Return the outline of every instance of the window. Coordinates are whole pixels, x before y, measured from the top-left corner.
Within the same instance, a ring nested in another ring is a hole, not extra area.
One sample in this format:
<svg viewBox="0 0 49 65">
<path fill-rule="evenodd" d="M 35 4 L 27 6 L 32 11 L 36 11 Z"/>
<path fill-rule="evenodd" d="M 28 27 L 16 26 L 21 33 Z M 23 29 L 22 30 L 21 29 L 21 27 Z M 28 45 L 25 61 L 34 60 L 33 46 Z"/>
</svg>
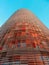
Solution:
<svg viewBox="0 0 49 65">
<path fill-rule="evenodd" d="M 26 43 L 21 43 L 22 48 L 23 47 L 26 47 Z"/>
<path fill-rule="evenodd" d="M 22 46 L 21 45 L 18 41 L 17 46 L 18 47 Z"/>
<path fill-rule="evenodd" d="M 2 52 L 1 57 L 5 57 L 7 53 L 8 52 Z"/>
</svg>

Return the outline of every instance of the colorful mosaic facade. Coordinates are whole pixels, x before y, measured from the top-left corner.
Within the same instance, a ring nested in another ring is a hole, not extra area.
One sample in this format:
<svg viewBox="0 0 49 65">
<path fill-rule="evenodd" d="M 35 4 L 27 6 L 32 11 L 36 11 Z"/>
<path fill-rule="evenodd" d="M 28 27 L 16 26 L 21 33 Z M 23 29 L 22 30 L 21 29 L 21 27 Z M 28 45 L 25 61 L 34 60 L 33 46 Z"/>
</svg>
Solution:
<svg viewBox="0 0 49 65">
<path fill-rule="evenodd" d="M 16 13 L 15 12 L 13 16 L 11 16 L 11 18 L 1 27 L 0 32 L 0 65 L 49 65 L 49 31 L 35 16 L 29 11 L 24 9 L 20 9 L 22 10 L 18 10 Z"/>
</svg>

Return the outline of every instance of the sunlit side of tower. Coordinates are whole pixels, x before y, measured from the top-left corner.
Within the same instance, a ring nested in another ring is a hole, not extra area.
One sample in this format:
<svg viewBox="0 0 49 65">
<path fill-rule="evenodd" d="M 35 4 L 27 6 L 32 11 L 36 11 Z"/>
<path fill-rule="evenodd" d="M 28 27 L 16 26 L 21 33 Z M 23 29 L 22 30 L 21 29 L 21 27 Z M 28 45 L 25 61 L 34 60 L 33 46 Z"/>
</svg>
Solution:
<svg viewBox="0 0 49 65">
<path fill-rule="evenodd" d="M 49 32 L 48 28 L 46 28 L 44 24 L 37 19 L 37 17 L 36 17 L 29 11 L 25 9 L 20 9 L 22 10 L 19 10 L 12 15 L 8 20 L 0 29 L 0 65 L 11 65 L 9 64 L 14 65 L 49 65 Z"/>
</svg>

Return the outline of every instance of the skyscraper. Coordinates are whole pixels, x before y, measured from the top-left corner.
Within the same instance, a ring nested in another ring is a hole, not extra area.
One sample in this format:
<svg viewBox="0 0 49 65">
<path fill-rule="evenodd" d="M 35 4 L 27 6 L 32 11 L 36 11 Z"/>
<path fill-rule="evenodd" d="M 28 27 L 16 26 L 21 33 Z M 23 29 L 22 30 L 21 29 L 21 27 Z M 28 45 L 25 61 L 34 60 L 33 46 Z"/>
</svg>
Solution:
<svg viewBox="0 0 49 65">
<path fill-rule="evenodd" d="M 35 16 L 29 11 L 25 9 L 21 9 L 19 10 L 12 15 L 7 21 L 0 29 L 0 65 L 49 65 L 49 32 L 48 28 L 46 28 L 44 24 L 38 20 L 36 16 Z"/>
</svg>

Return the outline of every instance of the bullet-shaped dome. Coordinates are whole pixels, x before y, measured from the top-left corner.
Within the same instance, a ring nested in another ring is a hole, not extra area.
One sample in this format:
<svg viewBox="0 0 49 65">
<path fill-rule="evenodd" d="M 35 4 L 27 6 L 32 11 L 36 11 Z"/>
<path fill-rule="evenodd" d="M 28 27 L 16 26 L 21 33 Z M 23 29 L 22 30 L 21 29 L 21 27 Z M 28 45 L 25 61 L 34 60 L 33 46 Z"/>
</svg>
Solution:
<svg viewBox="0 0 49 65">
<path fill-rule="evenodd" d="M 40 49 L 41 47 L 42 49 L 44 44 L 45 46 L 49 46 L 47 45 L 49 42 L 49 33 L 47 32 L 49 32 L 47 28 L 34 16 L 31 12 L 25 9 L 20 9 L 22 10 L 19 10 L 13 14 L 10 18 L 1 28 L 0 35 L 1 39 L 0 43 L 1 41 L 0 45 L 1 43 L 1 47 L 2 45 L 3 47 L 7 45 L 8 46 L 10 46 L 7 48 L 11 47 L 9 48 L 14 48 L 21 47 L 19 48 L 24 47 L 28 47 L 37 48 L 39 45 Z M 42 44 L 43 44 L 43 45 L 42 45 Z"/>
<path fill-rule="evenodd" d="M 48 63 L 49 59 L 49 31 L 42 22 L 39 21 L 36 16 L 33 15 L 35 14 L 33 14 L 29 11 L 25 9 L 21 9 L 19 10 L 12 15 L 7 21 L 0 29 L 0 65 L 44 65 L 45 63 L 45 65 L 49 64 L 49 61 Z"/>
</svg>

